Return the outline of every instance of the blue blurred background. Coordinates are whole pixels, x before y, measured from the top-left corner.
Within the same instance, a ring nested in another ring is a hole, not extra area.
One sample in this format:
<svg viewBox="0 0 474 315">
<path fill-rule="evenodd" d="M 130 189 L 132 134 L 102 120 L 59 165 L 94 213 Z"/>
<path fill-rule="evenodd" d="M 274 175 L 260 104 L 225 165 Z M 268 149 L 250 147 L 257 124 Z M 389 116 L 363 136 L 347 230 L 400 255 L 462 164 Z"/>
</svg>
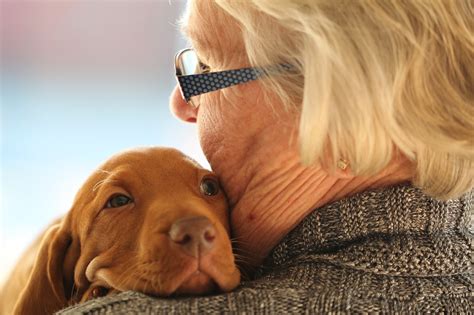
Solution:
<svg viewBox="0 0 474 315">
<path fill-rule="evenodd" d="M 121 1 L 85 0 L 0 0 L 1 69 L 1 125 L 0 266 L 0 282 L 4 279 L 22 251 L 53 219 L 68 211 L 76 192 L 87 177 L 98 165 L 114 153 L 127 148 L 144 145 L 175 146 L 208 167 L 200 149 L 194 125 L 182 123 L 172 116 L 168 108 L 168 97 L 175 84 L 173 60 L 176 51 L 188 45 L 179 32 L 177 21 L 184 10 L 185 2 L 177 0 L 125 0 Z"/>
</svg>

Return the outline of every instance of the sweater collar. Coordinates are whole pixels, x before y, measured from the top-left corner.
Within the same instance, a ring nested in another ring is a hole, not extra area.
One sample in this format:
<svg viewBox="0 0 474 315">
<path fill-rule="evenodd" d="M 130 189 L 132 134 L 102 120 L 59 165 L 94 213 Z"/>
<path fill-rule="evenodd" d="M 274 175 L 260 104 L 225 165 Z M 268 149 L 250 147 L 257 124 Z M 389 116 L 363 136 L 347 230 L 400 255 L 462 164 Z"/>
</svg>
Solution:
<svg viewBox="0 0 474 315">
<path fill-rule="evenodd" d="M 458 273 L 467 270 L 471 265 L 469 256 L 472 251 L 469 244 L 472 239 L 472 224 L 469 219 L 472 210 L 473 190 L 460 198 L 447 201 L 438 201 L 422 193 L 420 189 L 406 184 L 380 189 L 367 191 L 340 200 L 314 210 L 274 248 L 256 275 L 260 276 L 271 270 L 306 261 L 321 260 L 344 267 L 385 274 L 426 276 Z"/>
</svg>

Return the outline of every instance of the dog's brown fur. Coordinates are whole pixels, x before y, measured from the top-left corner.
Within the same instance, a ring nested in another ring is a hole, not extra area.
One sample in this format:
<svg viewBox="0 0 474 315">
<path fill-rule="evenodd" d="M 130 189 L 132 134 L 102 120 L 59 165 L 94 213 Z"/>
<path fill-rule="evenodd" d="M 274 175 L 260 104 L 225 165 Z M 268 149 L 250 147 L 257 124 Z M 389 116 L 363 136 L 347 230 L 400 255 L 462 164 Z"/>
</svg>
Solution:
<svg viewBox="0 0 474 315">
<path fill-rule="evenodd" d="M 228 212 L 226 200 L 222 191 L 213 196 L 206 196 L 200 189 L 201 179 L 215 176 L 175 149 L 145 148 L 127 151 L 113 157 L 92 174 L 77 194 L 73 206 L 64 218 L 49 228 L 42 237 L 41 244 L 38 240 L 25 255 L 31 257 L 37 251 L 35 262 L 31 259 L 20 260 L 3 289 L 0 299 L 4 314 L 10 313 L 14 304 L 14 314 L 50 314 L 72 304 L 89 298 L 93 288 L 99 286 L 118 291 L 134 290 L 157 296 L 167 296 L 174 293 L 200 294 L 209 292 L 216 285 L 221 291 L 229 291 L 236 287 L 240 280 L 240 274 L 234 262 L 229 234 Z M 174 223 L 183 218 L 207 218 L 216 230 L 212 248 L 204 254 L 193 256 L 186 253 L 176 241 L 170 240 L 170 230 Z M 132 197 L 132 203 L 116 208 L 105 207 L 110 197 L 118 193 Z"/>
</svg>

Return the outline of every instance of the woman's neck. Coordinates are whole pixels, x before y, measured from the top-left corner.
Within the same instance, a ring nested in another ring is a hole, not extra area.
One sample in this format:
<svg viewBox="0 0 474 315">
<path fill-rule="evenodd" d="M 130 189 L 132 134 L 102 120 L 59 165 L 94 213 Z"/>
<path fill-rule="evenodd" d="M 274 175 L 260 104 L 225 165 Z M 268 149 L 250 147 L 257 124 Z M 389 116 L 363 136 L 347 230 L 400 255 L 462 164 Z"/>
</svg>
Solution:
<svg viewBox="0 0 474 315">
<path fill-rule="evenodd" d="M 249 266 L 255 266 L 261 263 L 273 247 L 277 245 L 282 238 L 315 209 L 340 199 L 368 189 L 394 185 L 411 179 L 412 173 L 410 163 L 404 159 L 395 160 L 376 176 L 368 177 L 359 177 L 330 175 L 320 167 L 305 167 L 301 165 L 296 154 L 292 156 L 290 155 L 283 158 L 271 160 L 272 164 L 263 164 L 253 163 L 254 166 L 258 166 L 258 172 L 244 172 L 248 176 L 234 177 L 230 184 L 238 184 L 239 178 L 247 180 L 245 185 L 237 185 L 243 189 L 231 191 L 229 195 L 232 208 L 231 219 L 235 241 L 243 258 Z"/>
</svg>

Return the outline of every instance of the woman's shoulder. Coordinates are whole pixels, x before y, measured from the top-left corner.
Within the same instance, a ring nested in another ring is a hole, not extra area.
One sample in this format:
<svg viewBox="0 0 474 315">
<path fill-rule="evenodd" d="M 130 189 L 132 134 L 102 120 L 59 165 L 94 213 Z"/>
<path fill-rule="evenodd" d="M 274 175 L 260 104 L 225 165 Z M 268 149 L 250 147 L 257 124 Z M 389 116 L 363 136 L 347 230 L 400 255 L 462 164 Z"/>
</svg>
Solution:
<svg viewBox="0 0 474 315">
<path fill-rule="evenodd" d="M 60 314 L 136 314 L 155 314 L 228 313 L 264 313 L 275 314 L 290 313 L 371 312 L 403 313 L 408 312 L 446 312 L 450 313 L 467 312 L 474 307 L 465 279 L 461 277 L 443 277 L 438 279 L 426 278 L 408 278 L 371 274 L 349 268 L 342 268 L 327 261 L 314 261 L 298 263 L 285 271 L 273 272 L 260 279 L 243 283 L 238 289 L 230 293 L 201 297 L 175 298 L 155 298 L 136 292 L 124 292 L 120 294 L 90 301 L 84 304 L 73 306 L 60 312 Z"/>
<path fill-rule="evenodd" d="M 472 191 L 457 200 L 437 201 L 423 194 L 420 190 L 409 185 L 400 185 L 394 187 L 364 192 L 315 210 L 281 241 L 258 271 L 255 280 L 244 282 L 234 291 L 229 293 L 203 297 L 171 298 L 154 298 L 135 292 L 126 292 L 68 308 L 60 313 L 109 314 L 152 313 L 247 313 L 394 312 L 468 312 L 474 308 L 474 302 L 470 298 L 472 275 L 469 271 L 472 252 L 469 244 L 473 236 L 466 231 L 473 228 L 469 218 L 472 208 L 473 195 Z"/>
</svg>

